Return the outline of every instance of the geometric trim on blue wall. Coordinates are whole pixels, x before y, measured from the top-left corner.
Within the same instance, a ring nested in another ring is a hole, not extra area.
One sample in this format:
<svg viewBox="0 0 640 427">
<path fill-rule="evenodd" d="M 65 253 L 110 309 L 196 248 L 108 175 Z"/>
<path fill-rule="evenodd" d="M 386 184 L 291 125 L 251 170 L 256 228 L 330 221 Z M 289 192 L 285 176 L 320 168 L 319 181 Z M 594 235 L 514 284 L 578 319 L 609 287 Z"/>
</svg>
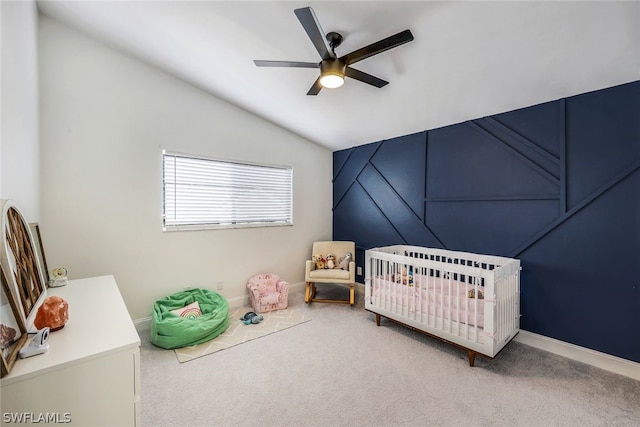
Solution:
<svg viewBox="0 0 640 427">
<path fill-rule="evenodd" d="M 640 284 L 637 271 L 640 257 L 640 81 L 453 125 L 334 152 L 334 191 L 333 214 L 334 239 L 356 241 L 356 261 L 362 266 L 364 249 L 395 244 L 405 244 L 515 257 L 521 259 L 521 328 L 533 332 L 635 361 L 640 363 L 640 340 L 631 339 L 640 331 Z"/>
</svg>

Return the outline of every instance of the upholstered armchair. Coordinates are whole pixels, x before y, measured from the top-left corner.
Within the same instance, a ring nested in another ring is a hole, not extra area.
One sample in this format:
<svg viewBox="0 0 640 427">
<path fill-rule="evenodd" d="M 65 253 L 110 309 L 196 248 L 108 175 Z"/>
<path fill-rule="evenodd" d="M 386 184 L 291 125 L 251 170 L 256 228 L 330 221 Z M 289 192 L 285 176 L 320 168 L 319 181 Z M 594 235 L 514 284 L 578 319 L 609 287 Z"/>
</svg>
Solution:
<svg viewBox="0 0 640 427">
<path fill-rule="evenodd" d="M 306 261 L 305 276 L 306 287 L 305 294 L 305 303 L 316 302 L 347 303 L 353 305 L 355 301 L 355 275 L 356 271 L 355 258 L 355 243 L 347 241 L 319 241 L 313 243 L 312 252 L 312 258 Z M 338 299 L 322 299 L 316 298 L 317 289 L 316 284 L 331 283 L 345 284 L 349 285 L 349 299 L 344 300 Z M 325 260 L 313 259 L 321 255 Z M 334 257 L 330 257 L 328 262 L 326 258 L 330 255 Z M 339 260 L 343 260 L 342 264 Z"/>
<path fill-rule="evenodd" d="M 288 294 L 290 284 L 280 278 L 277 274 L 269 273 L 265 273 L 252 276 L 247 283 L 247 287 L 249 291 L 249 298 L 251 306 L 256 313 L 261 313 L 276 310 L 286 309 L 288 306 Z"/>
</svg>

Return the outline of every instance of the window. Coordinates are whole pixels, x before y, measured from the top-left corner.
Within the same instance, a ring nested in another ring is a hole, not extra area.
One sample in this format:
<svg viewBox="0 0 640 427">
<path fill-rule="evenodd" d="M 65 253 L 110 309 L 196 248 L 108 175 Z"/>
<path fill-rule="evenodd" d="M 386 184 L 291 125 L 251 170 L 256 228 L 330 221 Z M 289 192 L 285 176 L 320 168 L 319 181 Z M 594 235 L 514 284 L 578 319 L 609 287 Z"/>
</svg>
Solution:
<svg viewBox="0 0 640 427">
<path fill-rule="evenodd" d="M 163 226 L 165 231 L 176 230 L 292 225 L 292 167 L 263 165 L 207 158 L 163 151 Z"/>
</svg>

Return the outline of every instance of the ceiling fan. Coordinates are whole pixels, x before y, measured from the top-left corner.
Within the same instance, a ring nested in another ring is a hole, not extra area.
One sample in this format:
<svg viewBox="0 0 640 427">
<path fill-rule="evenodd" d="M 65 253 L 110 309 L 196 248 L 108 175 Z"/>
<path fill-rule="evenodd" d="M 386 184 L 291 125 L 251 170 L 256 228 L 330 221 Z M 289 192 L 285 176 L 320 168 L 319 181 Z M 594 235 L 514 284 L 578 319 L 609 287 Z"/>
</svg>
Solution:
<svg viewBox="0 0 640 427">
<path fill-rule="evenodd" d="M 408 29 L 339 57 L 335 53 L 335 48 L 339 46 L 343 40 L 342 35 L 332 31 L 325 35 L 315 14 L 310 7 L 294 9 L 295 14 L 323 60 L 317 63 L 311 62 L 280 61 L 253 60 L 257 67 L 286 67 L 309 68 L 320 68 L 320 75 L 309 90 L 306 95 L 317 95 L 323 87 L 330 88 L 336 88 L 342 85 L 346 76 L 374 86 L 380 88 L 388 84 L 388 82 L 358 70 L 351 67 L 352 64 L 413 40 L 413 35 Z"/>
</svg>

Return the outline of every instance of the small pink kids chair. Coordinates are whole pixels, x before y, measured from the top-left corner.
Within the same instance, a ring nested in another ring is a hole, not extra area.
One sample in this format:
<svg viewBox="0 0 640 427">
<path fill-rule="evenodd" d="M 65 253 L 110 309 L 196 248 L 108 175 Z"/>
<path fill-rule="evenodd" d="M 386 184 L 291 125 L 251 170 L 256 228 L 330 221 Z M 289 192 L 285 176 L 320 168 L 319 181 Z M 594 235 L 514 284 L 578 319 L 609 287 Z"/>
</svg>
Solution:
<svg viewBox="0 0 640 427">
<path fill-rule="evenodd" d="M 251 277 L 247 283 L 247 287 L 249 291 L 249 298 L 251 306 L 256 313 L 261 313 L 276 310 L 286 309 L 288 305 L 288 299 L 289 283 L 280 279 L 279 275 L 272 273 L 263 273 Z"/>
</svg>

